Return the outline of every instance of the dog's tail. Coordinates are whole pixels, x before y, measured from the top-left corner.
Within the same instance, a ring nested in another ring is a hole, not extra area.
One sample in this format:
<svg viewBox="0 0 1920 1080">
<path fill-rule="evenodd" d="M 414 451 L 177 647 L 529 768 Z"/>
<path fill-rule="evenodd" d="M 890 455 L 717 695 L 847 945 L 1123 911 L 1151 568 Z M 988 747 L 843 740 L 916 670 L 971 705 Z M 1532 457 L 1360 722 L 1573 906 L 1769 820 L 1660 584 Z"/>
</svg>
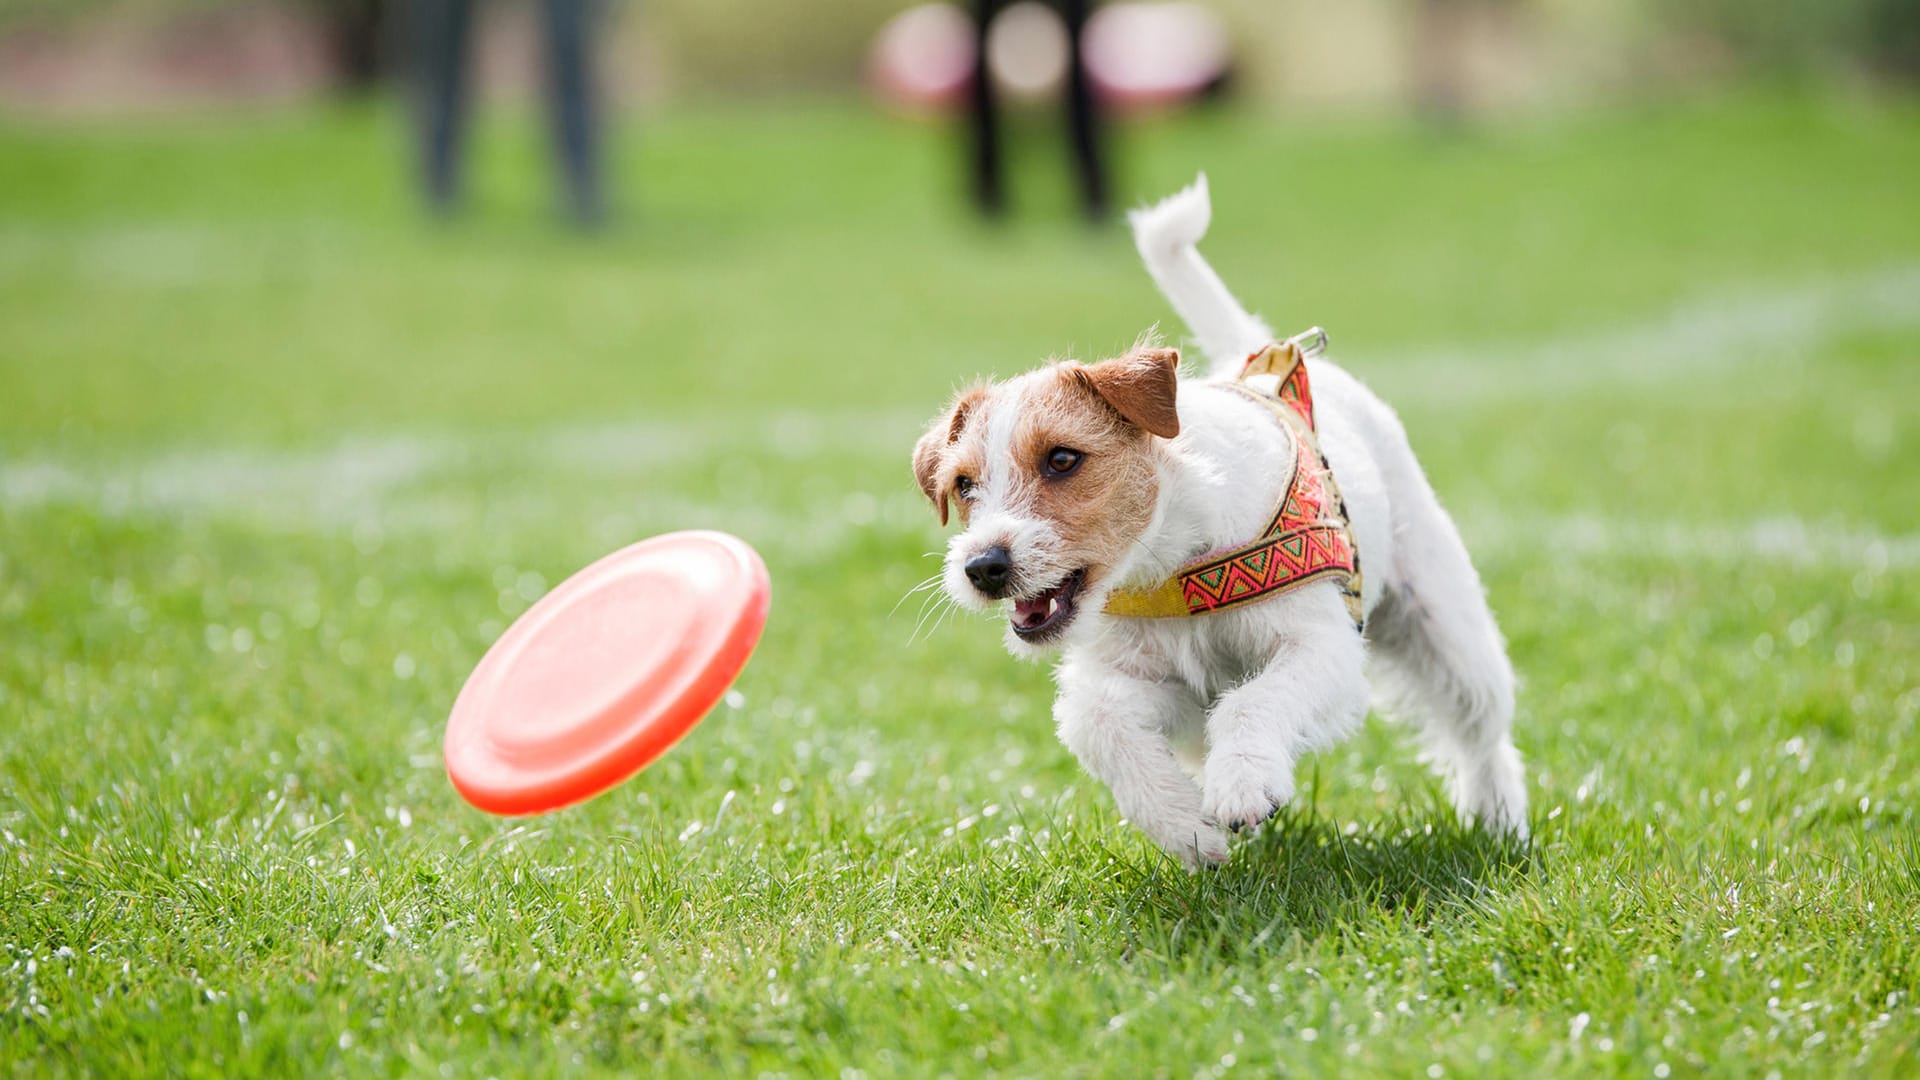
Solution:
<svg viewBox="0 0 1920 1080">
<path fill-rule="evenodd" d="M 1138 250 L 1155 282 L 1193 333 L 1210 362 L 1211 374 L 1235 373 L 1246 357 L 1273 339 L 1272 330 L 1240 304 L 1195 247 L 1209 226 L 1211 211 L 1206 177 L 1201 173 L 1192 185 L 1151 206 L 1129 213 Z"/>
</svg>

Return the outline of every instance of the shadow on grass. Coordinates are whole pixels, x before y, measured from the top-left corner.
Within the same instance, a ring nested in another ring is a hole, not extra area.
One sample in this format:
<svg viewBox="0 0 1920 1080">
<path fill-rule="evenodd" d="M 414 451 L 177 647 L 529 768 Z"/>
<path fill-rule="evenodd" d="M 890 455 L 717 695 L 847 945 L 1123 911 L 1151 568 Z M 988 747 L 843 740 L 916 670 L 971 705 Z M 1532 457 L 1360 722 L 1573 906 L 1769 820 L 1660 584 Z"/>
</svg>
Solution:
<svg viewBox="0 0 1920 1080">
<path fill-rule="evenodd" d="M 1168 860 L 1132 865 L 1133 875 L 1114 875 L 1115 902 L 1126 910 L 1133 928 L 1129 951 L 1144 956 L 1233 959 L 1271 952 L 1295 939 L 1313 939 L 1351 927 L 1373 925 L 1429 927 L 1489 902 L 1508 886 L 1533 876 L 1540 866 L 1535 848 L 1453 824 L 1408 818 L 1386 821 L 1349 836 L 1337 823 L 1300 814 L 1283 814 L 1237 847 L 1227 865 L 1189 876 Z"/>
</svg>

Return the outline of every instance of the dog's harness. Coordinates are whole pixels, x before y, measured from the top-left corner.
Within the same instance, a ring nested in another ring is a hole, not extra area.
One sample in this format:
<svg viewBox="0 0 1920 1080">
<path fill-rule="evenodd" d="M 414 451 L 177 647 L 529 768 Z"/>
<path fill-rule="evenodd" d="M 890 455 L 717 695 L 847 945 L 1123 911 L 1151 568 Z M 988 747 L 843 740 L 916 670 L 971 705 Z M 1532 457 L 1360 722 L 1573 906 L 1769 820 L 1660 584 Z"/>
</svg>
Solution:
<svg viewBox="0 0 1920 1080">
<path fill-rule="evenodd" d="M 1249 356 L 1235 382 L 1220 385 L 1268 408 L 1280 422 L 1292 448 L 1292 475 L 1273 518 L 1259 538 L 1239 547 L 1201 557 L 1152 588 L 1118 588 L 1107 598 L 1106 613 L 1125 617 L 1154 618 L 1203 615 L 1282 594 L 1323 578 L 1337 580 L 1356 628 L 1364 628 L 1360 563 L 1343 500 L 1317 436 L 1306 358 L 1325 349 L 1326 333 L 1317 327 L 1294 338 L 1270 344 Z M 1268 392 L 1248 384 L 1250 376 L 1278 375 L 1276 392 Z"/>
</svg>

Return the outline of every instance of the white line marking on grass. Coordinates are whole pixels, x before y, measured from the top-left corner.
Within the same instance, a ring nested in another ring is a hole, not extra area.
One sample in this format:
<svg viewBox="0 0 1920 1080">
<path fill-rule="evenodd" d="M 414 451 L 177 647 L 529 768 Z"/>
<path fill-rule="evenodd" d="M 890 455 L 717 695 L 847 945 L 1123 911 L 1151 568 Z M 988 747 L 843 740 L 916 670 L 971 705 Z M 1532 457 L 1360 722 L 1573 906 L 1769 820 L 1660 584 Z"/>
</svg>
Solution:
<svg viewBox="0 0 1920 1080">
<path fill-rule="evenodd" d="M 890 455 L 910 443 L 924 417 L 901 413 L 783 412 L 764 416 L 571 429 L 524 437 L 361 439 L 315 450 L 221 450 L 169 453 L 136 463 L 80 463 L 47 459 L 0 462 L 0 510 L 76 504 L 108 516 L 221 516 L 274 529 L 320 534 L 370 527 L 402 533 L 513 528 L 566 521 L 607 545 L 668 529 L 710 527 L 776 542 L 786 551 L 822 555 L 842 548 L 873 527 L 919 526 L 919 506 L 904 497 L 895 504 L 857 490 L 815 514 L 786 513 L 746 497 L 701 499 L 674 490 L 669 473 L 699 459 L 808 461 L 824 457 Z"/>
<path fill-rule="evenodd" d="M 1920 534 L 1891 534 L 1787 516 L 1737 521 L 1703 522 L 1611 519 L 1587 514 L 1518 516 L 1489 513 L 1482 515 L 1462 515 L 1461 527 L 1472 553 L 1505 555 L 1533 551 L 1590 559 L 1693 561 L 1717 564 L 1761 563 L 1808 568 L 1857 568 L 1879 572 L 1920 566 Z"/>
<path fill-rule="evenodd" d="M 309 220 L 266 225 L 216 227 L 193 221 L 160 221 L 92 227 L 17 222 L 0 225 L 0 282 L 33 281 L 53 276 L 111 288 L 170 289 L 185 285 L 257 281 L 262 277 L 285 272 L 288 252 L 303 254 L 342 247 L 339 225 L 329 221 Z"/>
<path fill-rule="evenodd" d="M 84 466 L 45 460 L 0 463 L 0 506 L 28 507 L 44 503 L 67 502 L 86 504 L 106 513 L 260 511 L 274 517 L 276 509 L 297 510 L 302 517 L 342 516 L 376 505 L 396 488 L 418 480 L 457 458 L 457 442 L 406 438 L 354 441 L 315 451 L 254 451 L 231 449 L 198 452 L 176 451 L 128 466 Z"/>
<path fill-rule="evenodd" d="M 850 492 L 838 503 L 802 511 L 768 507 L 747 499 L 701 498 L 622 487 L 619 500 L 595 500 L 589 485 L 559 493 L 540 481 L 543 468 L 572 468 L 571 460 L 584 452 L 588 464 L 606 467 L 614 443 L 626 467 L 641 471 L 710 449 L 720 436 L 658 435 L 633 440 L 617 432 L 548 439 L 532 473 L 502 484 L 461 453 L 460 444 L 401 440 L 352 444 L 322 454 L 181 456 L 160 459 L 132 472 L 95 475 L 44 462 L 0 466 L 0 506 L 17 507 L 60 502 L 84 504 L 105 514 L 223 514 L 269 527 L 319 534 L 347 532 L 366 524 L 399 534 L 540 527 L 571 521 L 603 546 L 674 528 L 716 527 L 775 545 L 790 556 L 829 557 L 875 535 L 936 537 L 922 500 L 908 492 Z M 1804 568 L 1907 569 L 1920 565 L 1920 534 L 1893 534 L 1789 516 L 1734 521 L 1624 520 L 1588 514 L 1541 515 L 1475 507 L 1458 515 L 1471 550 L 1483 557 L 1510 557 L 1536 551 L 1575 558 L 1763 564 Z M 842 449 L 830 439 L 796 458 Z M 785 434 L 774 440 L 792 450 Z"/>
<path fill-rule="evenodd" d="M 527 437 L 404 437 L 356 439 L 320 449 L 171 451 L 136 463 L 80 463 L 42 458 L 0 462 L 0 506 L 22 508 L 53 502 L 81 503 L 110 513 L 242 511 L 267 516 L 328 517 L 375 511 L 402 489 L 454 472 L 514 476 L 546 470 L 641 475 L 708 455 L 804 459 L 834 454 L 891 453 L 910 443 L 921 416 L 909 421 L 900 412 L 786 412 L 744 418 L 718 417 L 705 421 L 670 420 L 627 425 L 564 429 Z"/>
<path fill-rule="evenodd" d="M 675 421 L 561 429 L 541 438 L 534 451 L 556 466 L 628 471 L 633 466 L 650 466 L 718 452 L 748 450 L 783 459 L 809 458 L 828 454 L 871 453 L 904 453 L 932 413 L 932 409 L 910 413 L 903 410 L 787 410 L 764 415 L 717 416 L 705 421 Z"/>
<path fill-rule="evenodd" d="M 269 525 L 324 532 L 366 523 L 402 530 L 477 528 L 597 514 L 606 530 L 702 524 L 780 540 L 787 550 L 832 551 L 870 530 L 929 532 L 912 497 L 849 492 L 866 511 L 830 506 L 806 515 L 718 499 L 711 504 L 670 492 L 644 493 L 644 506 L 613 508 L 547 490 L 541 475 L 625 477 L 630 481 L 707 456 L 803 460 L 832 455 L 903 455 L 928 414 L 926 410 L 792 410 L 567 428 L 523 437 L 468 436 L 361 438 L 314 450 L 178 450 L 133 463 L 37 459 L 0 462 L 0 509 L 73 502 L 107 513 L 228 514 Z M 1696 301 L 1664 317 L 1599 334 L 1583 334 L 1529 345 L 1438 349 L 1403 355 L 1380 370 L 1362 369 L 1390 397 L 1464 399 L 1553 395 L 1612 382 L 1666 378 L 1766 358 L 1780 359 L 1845 334 L 1920 325 L 1920 265 L 1903 265 L 1805 286 Z M 1478 545 L 1510 550 L 1536 545 L 1587 557 L 1659 554 L 1841 566 L 1879 558 L 1902 568 L 1920 563 L 1920 537 L 1881 535 L 1788 517 L 1728 523 L 1624 522 L 1583 515 L 1539 518 L 1491 512 L 1462 520 Z"/>
<path fill-rule="evenodd" d="M 1535 343 L 1420 349 L 1369 357 L 1348 355 L 1352 367 L 1391 401 L 1465 401 L 1555 396 L 1612 383 L 1646 382 L 1719 371 L 1742 364 L 1796 359 L 1819 345 L 1848 335 L 1920 327 L 1920 264 L 1903 264 L 1794 287 L 1752 290 L 1693 299 L 1664 316 L 1595 333 L 1576 334 Z"/>
</svg>

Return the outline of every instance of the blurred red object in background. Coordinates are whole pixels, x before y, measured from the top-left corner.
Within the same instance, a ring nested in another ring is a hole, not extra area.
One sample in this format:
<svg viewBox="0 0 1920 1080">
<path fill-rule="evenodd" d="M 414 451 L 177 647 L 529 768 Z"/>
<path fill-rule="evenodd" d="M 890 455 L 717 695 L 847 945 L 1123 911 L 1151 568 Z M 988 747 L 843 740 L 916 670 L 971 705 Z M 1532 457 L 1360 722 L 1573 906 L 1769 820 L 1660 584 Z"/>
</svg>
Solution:
<svg viewBox="0 0 1920 1080">
<path fill-rule="evenodd" d="M 1221 84 L 1231 68 L 1230 42 L 1225 26 L 1212 11 L 1191 3 L 1117 3 L 1099 8 L 1090 17 L 1081 42 L 1095 95 L 1109 108 L 1116 109 L 1171 104 L 1201 96 Z"/>
<path fill-rule="evenodd" d="M 1190 2 L 1114 3 L 1098 8 L 1089 19 L 1082 40 L 1090 86 L 1103 107 L 1118 109 L 1164 106 L 1202 96 L 1223 83 L 1231 68 L 1231 46 L 1225 26 L 1212 11 Z M 942 111 L 963 107 L 975 64 L 976 32 L 970 15 L 954 4 L 936 3 L 910 8 L 887 22 L 873 40 L 868 74 L 879 97 L 893 105 L 913 111 Z M 1022 98 L 1056 90 L 1066 69 L 1065 27 L 1055 14 L 1039 5 L 1015 4 L 996 18 L 988 34 L 988 64 L 996 84 Z"/>
<path fill-rule="evenodd" d="M 960 107 L 975 65 L 975 34 L 970 16 L 953 4 L 935 3 L 911 8 L 890 19 L 877 34 L 869 53 L 869 76 L 876 91 L 886 102 L 912 110 L 940 111 Z"/>
</svg>

